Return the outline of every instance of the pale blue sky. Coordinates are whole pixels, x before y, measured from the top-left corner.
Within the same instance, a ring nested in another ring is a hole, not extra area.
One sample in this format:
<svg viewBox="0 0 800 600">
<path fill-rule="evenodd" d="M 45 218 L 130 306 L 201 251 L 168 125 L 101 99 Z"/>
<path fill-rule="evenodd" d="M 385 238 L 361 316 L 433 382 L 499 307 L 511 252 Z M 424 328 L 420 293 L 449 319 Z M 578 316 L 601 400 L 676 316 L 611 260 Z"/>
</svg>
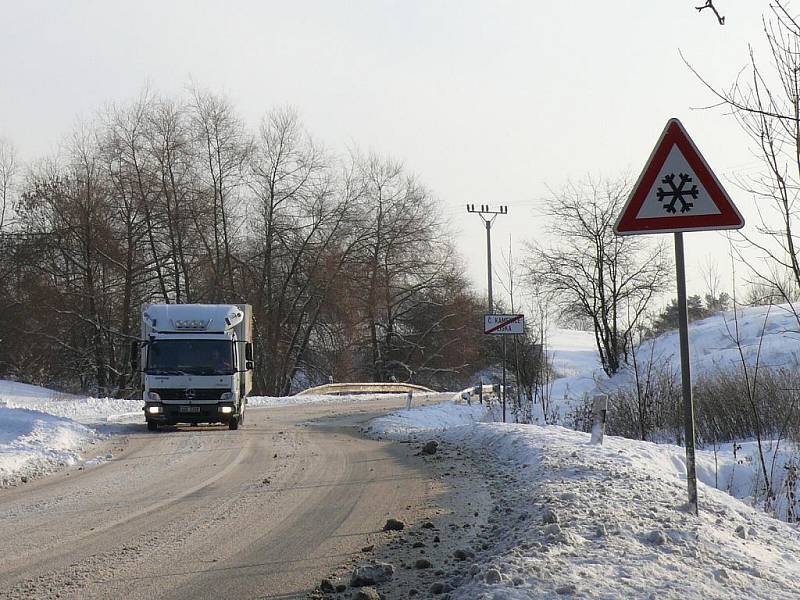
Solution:
<svg viewBox="0 0 800 600">
<path fill-rule="evenodd" d="M 312 134 L 337 151 L 353 144 L 400 158 L 441 198 L 461 237 L 460 245 L 476 285 L 485 290 L 484 231 L 477 216 L 466 214 L 465 203 L 508 204 L 509 216 L 499 218 L 493 231 L 496 257 L 511 233 L 517 243 L 543 234 L 539 199 L 571 177 L 638 173 L 669 116 L 680 118 L 724 184 L 729 173 L 757 168 L 734 119 L 719 111 L 690 110 L 714 100 L 682 63 L 678 49 L 712 82 L 728 87 L 747 60 L 749 42 L 762 54 L 761 14 L 769 9 L 767 0 L 715 1 L 727 20 L 721 27 L 709 11 L 698 14 L 693 1 L 577 0 L 566 2 L 453 1 L 183 2 L 36 1 L 0 0 L 0 135 L 11 139 L 26 158 L 50 152 L 79 116 L 89 116 L 106 101 L 134 99 L 146 81 L 156 90 L 179 94 L 191 77 L 202 86 L 227 94 L 253 127 L 264 112 L 279 104 L 295 105 Z M 687 267 L 694 273 L 711 249 L 724 260 L 720 233 L 687 234 Z M 752 200 L 728 184 L 727 188 L 746 218 L 753 222 Z M 701 283 L 695 274 L 689 285 Z"/>
</svg>

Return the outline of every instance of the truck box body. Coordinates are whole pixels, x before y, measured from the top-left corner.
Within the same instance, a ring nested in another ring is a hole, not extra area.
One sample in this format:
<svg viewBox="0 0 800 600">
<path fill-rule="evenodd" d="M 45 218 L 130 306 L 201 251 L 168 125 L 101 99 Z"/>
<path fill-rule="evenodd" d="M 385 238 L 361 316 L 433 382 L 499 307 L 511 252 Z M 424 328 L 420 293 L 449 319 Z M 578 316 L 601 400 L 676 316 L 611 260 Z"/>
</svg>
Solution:
<svg viewBox="0 0 800 600">
<path fill-rule="evenodd" d="M 243 418 L 247 398 L 252 388 L 252 310 L 250 305 L 168 304 L 151 304 L 143 306 L 139 347 L 139 363 L 141 367 L 145 417 L 150 430 L 156 429 L 159 424 L 194 423 L 226 423 L 235 430 Z"/>
</svg>

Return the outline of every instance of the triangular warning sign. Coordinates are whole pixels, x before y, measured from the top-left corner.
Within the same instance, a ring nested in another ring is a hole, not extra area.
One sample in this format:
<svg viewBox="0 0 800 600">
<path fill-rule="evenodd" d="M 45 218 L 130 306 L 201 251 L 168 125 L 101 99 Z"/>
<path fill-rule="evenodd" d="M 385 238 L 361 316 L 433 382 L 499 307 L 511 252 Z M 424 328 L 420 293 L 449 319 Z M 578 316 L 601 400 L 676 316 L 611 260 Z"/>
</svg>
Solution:
<svg viewBox="0 0 800 600">
<path fill-rule="evenodd" d="M 614 227 L 615 232 L 620 235 L 701 230 L 738 229 L 744 225 L 744 220 L 678 119 L 670 119 L 667 124 Z"/>
</svg>

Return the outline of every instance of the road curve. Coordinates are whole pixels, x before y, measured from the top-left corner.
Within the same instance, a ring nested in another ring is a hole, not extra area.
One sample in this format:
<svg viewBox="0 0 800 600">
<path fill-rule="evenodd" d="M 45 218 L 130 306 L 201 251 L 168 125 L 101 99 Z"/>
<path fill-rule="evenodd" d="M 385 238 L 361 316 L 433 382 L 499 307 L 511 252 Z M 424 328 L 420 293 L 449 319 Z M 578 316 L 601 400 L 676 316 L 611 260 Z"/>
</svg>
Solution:
<svg viewBox="0 0 800 600">
<path fill-rule="evenodd" d="M 397 399 L 377 402 L 248 410 L 245 426 L 238 431 L 199 427 L 147 433 L 142 423 L 123 436 L 112 438 L 100 452 L 112 452 L 113 460 L 64 471 L 19 487 L 0 491 L 0 598 L 169 598 L 304 598 L 326 575 L 345 564 L 369 540 L 376 539 L 386 518 L 431 502 L 438 489 L 423 461 L 414 459 L 396 443 L 364 439 L 358 433 L 358 425 L 403 403 Z"/>
</svg>

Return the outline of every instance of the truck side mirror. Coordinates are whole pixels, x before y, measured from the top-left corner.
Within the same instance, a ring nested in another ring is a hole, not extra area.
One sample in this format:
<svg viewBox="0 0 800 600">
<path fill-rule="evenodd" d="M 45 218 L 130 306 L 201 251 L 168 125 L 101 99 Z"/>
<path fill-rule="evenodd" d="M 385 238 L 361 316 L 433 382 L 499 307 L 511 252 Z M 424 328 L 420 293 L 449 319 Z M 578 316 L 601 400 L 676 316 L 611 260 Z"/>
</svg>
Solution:
<svg viewBox="0 0 800 600">
<path fill-rule="evenodd" d="M 253 346 L 252 342 L 246 342 L 245 347 L 245 357 L 246 361 L 248 361 L 252 362 L 253 360 Z M 252 365 L 251 367 L 248 368 L 252 368 Z"/>
<path fill-rule="evenodd" d="M 134 374 L 139 370 L 140 348 L 139 342 L 135 340 L 130 343 L 130 362 L 131 370 Z"/>
</svg>

